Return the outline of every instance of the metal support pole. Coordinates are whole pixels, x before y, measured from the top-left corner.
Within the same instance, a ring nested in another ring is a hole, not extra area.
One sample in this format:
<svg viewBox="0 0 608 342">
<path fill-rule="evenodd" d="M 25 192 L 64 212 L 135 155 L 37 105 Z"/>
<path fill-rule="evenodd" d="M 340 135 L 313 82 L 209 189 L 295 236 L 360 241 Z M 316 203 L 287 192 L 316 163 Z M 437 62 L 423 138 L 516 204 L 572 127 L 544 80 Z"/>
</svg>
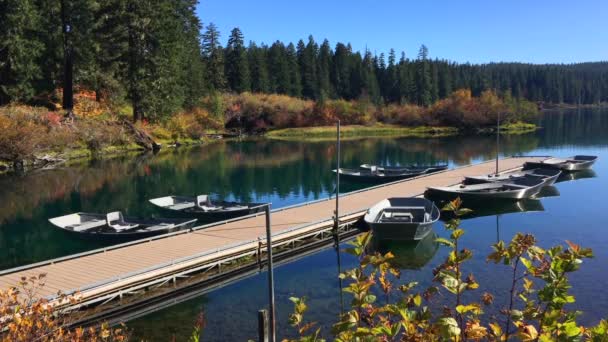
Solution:
<svg viewBox="0 0 608 342">
<path fill-rule="evenodd" d="M 496 144 L 496 170 L 495 174 L 498 175 L 499 171 L 499 164 L 498 166 L 499 160 L 499 153 L 500 149 L 499 145 L 500 141 L 500 113 L 497 113 L 497 125 Z"/>
<path fill-rule="evenodd" d="M 261 342 L 267 342 L 269 341 L 268 336 L 268 322 L 269 324 L 268 317 L 268 311 L 263 309 L 258 311 L 258 341 Z"/>
<path fill-rule="evenodd" d="M 335 211 L 334 215 L 335 219 L 334 226 L 334 233 L 337 234 L 339 226 L 339 204 L 340 182 L 340 158 L 341 160 L 340 153 L 341 155 L 340 147 L 341 149 L 340 142 L 340 119 L 337 122 L 337 134 L 336 151 L 337 149 L 336 158 L 336 188 L 335 207 Z"/>
<path fill-rule="evenodd" d="M 276 342 L 275 331 L 275 310 L 274 289 L 273 268 L 272 245 L 271 231 L 270 210 L 271 205 L 272 204 L 268 203 L 265 208 L 266 220 L 266 237 L 268 265 L 268 279 L 269 301 L 269 338 L 270 342 Z"/>
</svg>

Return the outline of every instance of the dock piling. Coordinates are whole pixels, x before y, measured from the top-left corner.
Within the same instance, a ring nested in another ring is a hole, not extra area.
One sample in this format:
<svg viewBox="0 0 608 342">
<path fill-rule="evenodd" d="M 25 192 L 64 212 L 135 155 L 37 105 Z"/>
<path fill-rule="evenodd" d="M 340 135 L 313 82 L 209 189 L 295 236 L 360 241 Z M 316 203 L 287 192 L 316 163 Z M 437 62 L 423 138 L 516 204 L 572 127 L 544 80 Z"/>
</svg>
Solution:
<svg viewBox="0 0 608 342">
<path fill-rule="evenodd" d="M 258 311 L 258 341 L 261 342 L 269 342 L 268 335 L 268 328 L 269 324 L 268 315 L 268 311 L 264 309 L 262 309 Z"/>
</svg>

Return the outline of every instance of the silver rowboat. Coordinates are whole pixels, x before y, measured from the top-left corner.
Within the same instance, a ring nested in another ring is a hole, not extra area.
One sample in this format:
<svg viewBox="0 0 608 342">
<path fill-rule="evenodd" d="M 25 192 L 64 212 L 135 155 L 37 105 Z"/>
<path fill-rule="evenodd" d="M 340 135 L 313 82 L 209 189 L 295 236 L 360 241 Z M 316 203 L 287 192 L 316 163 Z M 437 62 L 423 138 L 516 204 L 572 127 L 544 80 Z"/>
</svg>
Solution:
<svg viewBox="0 0 608 342">
<path fill-rule="evenodd" d="M 424 195 L 428 198 L 451 199 L 460 197 L 464 201 L 497 200 L 519 200 L 533 197 L 538 194 L 544 185 L 544 180 L 538 178 L 524 177 L 505 182 L 496 182 L 470 185 L 462 184 L 457 184 L 452 186 L 440 187 L 428 187 Z"/>
<path fill-rule="evenodd" d="M 383 240 L 421 240 L 432 231 L 432 225 L 440 218 L 440 211 L 433 202 L 423 198 L 388 198 L 378 203 L 369 209 L 364 218 L 364 220 L 373 232 L 376 239 Z"/>
<path fill-rule="evenodd" d="M 538 162 L 526 162 L 524 165 L 524 169 L 542 168 L 546 168 L 557 169 L 564 171 L 578 171 L 588 169 L 596 162 L 598 156 L 582 155 L 577 155 L 565 159 L 559 158 L 551 158 Z"/>
<path fill-rule="evenodd" d="M 557 169 L 552 169 L 536 168 L 538 169 L 522 170 L 513 172 L 496 174 L 492 174 L 476 176 L 469 176 L 465 177 L 464 184 L 470 185 L 471 184 L 478 184 L 510 181 L 519 178 L 538 178 L 544 180 L 544 186 L 549 186 L 554 184 L 562 172 Z"/>
</svg>

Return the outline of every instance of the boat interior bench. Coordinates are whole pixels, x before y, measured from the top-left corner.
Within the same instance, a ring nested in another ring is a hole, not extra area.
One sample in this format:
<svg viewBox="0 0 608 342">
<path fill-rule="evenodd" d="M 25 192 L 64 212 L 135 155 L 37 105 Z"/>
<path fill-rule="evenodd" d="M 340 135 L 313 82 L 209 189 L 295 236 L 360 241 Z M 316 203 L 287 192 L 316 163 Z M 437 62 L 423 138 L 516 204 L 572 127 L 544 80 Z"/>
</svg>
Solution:
<svg viewBox="0 0 608 342">
<path fill-rule="evenodd" d="M 408 223 L 417 222 L 424 222 L 427 218 L 425 207 L 421 206 L 409 206 L 407 207 L 392 207 L 384 209 L 378 217 L 377 222 L 383 223 L 392 222 Z"/>
<path fill-rule="evenodd" d="M 89 230 L 95 228 L 101 227 L 106 225 L 106 220 L 98 219 L 97 219 L 78 224 L 70 225 L 66 226 L 66 228 L 76 232 L 80 232 Z"/>
<path fill-rule="evenodd" d="M 168 208 L 175 210 L 180 210 L 194 207 L 195 205 L 195 203 L 191 202 L 181 202 L 183 203 L 179 203 L 168 206 Z"/>
</svg>

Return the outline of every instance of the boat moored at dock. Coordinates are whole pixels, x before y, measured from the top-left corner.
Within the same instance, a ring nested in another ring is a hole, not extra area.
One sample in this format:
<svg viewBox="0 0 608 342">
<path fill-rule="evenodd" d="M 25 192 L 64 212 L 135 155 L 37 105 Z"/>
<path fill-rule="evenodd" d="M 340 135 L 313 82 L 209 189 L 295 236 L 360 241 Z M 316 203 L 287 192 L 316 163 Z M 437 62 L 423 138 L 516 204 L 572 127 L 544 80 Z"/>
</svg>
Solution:
<svg viewBox="0 0 608 342">
<path fill-rule="evenodd" d="M 549 186 L 554 184 L 562 173 L 559 169 L 550 169 L 538 168 L 536 169 L 523 170 L 504 173 L 475 176 L 466 176 L 463 183 L 468 185 L 473 184 L 478 184 L 510 181 L 519 178 L 538 178 L 544 180 L 544 186 Z"/>
<path fill-rule="evenodd" d="M 464 201 L 507 200 L 518 200 L 532 198 L 539 193 L 541 189 L 545 186 L 544 180 L 537 178 L 526 177 L 528 178 L 518 178 L 510 181 L 476 184 L 469 185 L 463 184 L 458 184 L 450 186 L 436 187 L 428 187 L 425 193 L 425 197 L 433 199 L 452 199 L 460 197 Z"/>
<path fill-rule="evenodd" d="M 589 169 L 596 161 L 598 157 L 589 155 L 577 155 L 570 157 L 562 159 L 563 158 L 549 158 L 545 160 L 534 162 L 526 162 L 523 168 L 524 170 L 536 168 L 543 168 L 558 169 L 564 171 L 577 171 Z"/>
<path fill-rule="evenodd" d="M 197 220 L 195 219 L 184 219 L 168 218 L 150 219 L 124 218 L 121 212 L 117 211 L 105 214 L 80 212 L 49 219 L 50 223 L 68 232 L 90 237 L 115 238 L 127 239 L 134 238 L 143 238 L 151 236 L 174 232 L 191 228 Z"/>
<path fill-rule="evenodd" d="M 369 182 L 385 182 L 411 178 L 441 171 L 446 169 L 448 165 L 433 167 L 425 167 L 427 166 L 412 168 L 414 167 L 407 168 L 395 167 L 387 168 L 374 165 L 362 164 L 359 169 L 354 169 L 340 168 L 339 170 L 340 176 L 350 179 Z M 333 172 L 337 172 L 336 170 L 332 170 Z"/>
<path fill-rule="evenodd" d="M 243 203 L 228 201 L 212 201 L 209 195 L 200 195 L 196 196 L 168 196 L 151 199 L 148 201 L 166 211 L 193 217 L 225 218 L 229 218 L 247 215 L 263 211 L 267 204 L 263 203 Z"/>
<path fill-rule="evenodd" d="M 369 164 L 362 164 L 359 169 L 371 170 L 375 167 L 378 171 L 383 172 L 394 172 L 398 173 L 411 172 L 419 172 L 423 174 L 428 173 L 436 172 L 445 170 L 448 168 L 448 164 L 428 165 L 416 165 L 394 166 L 375 165 Z"/>
<path fill-rule="evenodd" d="M 365 215 L 364 220 L 373 232 L 375 238 L 381 240 L 404 240 L 409 241 L 422 239 L 432 231 L 432 226 L 440 217 L 440 212 L 434 203 L 424 198 L 410 197 L 397 197 L 385 199 L 381 201 L 369 209 Z"/>
</svg>

